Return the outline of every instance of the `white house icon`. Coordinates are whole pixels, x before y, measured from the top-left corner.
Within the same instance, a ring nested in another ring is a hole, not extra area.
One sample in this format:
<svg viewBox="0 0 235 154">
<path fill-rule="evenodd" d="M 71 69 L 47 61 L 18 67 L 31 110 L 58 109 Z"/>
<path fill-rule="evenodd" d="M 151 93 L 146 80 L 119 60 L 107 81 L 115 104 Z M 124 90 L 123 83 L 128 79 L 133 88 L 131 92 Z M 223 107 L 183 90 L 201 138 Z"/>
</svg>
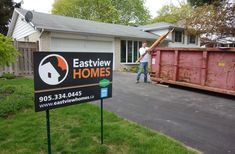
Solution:
<svg viewBox="0 0 235 154">
<path fill-rule="evenodd" d="M 59 79 L 60 75 L 54 67 L 50 62 L 47 62 L 47 63 L 40 66 L 39 69 L 39 74 L 42 80 L 46 83 L 50 85 L 55 85 L 59 83 Z"/>
</svg>

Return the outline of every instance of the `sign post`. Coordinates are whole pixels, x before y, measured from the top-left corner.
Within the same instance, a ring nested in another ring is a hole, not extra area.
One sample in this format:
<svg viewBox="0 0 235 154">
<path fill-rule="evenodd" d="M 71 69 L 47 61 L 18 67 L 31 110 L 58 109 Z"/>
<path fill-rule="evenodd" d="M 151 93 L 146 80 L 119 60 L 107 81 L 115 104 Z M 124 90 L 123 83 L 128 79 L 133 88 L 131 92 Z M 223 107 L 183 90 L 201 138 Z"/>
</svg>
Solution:
<svg viewBox="0 0 235 154">
<path fill-rule="evenodd" d="M 103 144 L 103 98 L 109 97 L 108 96 L 108 88 L 107 88 L 110 83 L 110 81 L 106 79 L 104 79 L 99 82 L 99 86 L 101 87 L 100 91 L 101 103 L 101 144 Z"/>
<path fill-rule="evenodd" d="M 48 154 L 51 154 L 51 143 L 50 130 L 50 119 L 49 110 L 50 109 L 46 110 L 46 117 L 47 131 L 47 135 L 48 149 Z"/>
<path fill-rule="evenodd" d="M 101 97 L 101 144 L 103 144 L 103 99 Z"/>
<path fill-rule="evenodd" d="M 47 134 L 48 142 L 48 153 L 51 154 L 51 148 L 50 125 L 50 119 L 49 110 L 51 109 L 77 104 L 88 102 L 96 100 L 101 100 L 101 144 L 103 144 L 103 99 L 112 97 L 112 79 L 113 53 L 95 53 L 87 52 L 89 53 L 69 52 L 34 52 L 34 78 L 35 100 L 35 112 L 46 111 Z"/>
</svg>

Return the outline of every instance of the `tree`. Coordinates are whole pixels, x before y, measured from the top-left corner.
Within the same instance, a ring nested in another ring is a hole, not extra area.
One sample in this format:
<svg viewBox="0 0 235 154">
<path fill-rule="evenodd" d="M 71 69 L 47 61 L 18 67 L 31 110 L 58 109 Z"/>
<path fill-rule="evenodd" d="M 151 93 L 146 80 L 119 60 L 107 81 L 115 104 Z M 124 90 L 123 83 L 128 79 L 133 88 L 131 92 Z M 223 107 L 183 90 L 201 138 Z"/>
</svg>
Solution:
<svg viewBox="0 0 235 154">
<path fill-rule="evenodd" d="M 144 24 L 148 22 L 150 18 L 149 11 L 145 8 L 144 3 L 145 0 L 125 0 L 119 1 L 121 0 L 55 0 L 54 4 L 53 5 L 52 13 L 65 16 L 69 16 L 77 18 L 98 21 L 103 22 L 120 24 L 129 25 L 135 24 L 139 25 L 140 24 Z"/>
<path fill-rule="evenodd" d="M 4 34 L 5 36 L 7 33 L 8 27 L 7 27 L 10 21 L 10 19 L 12 15 L 13 11 L 15 7 L 18 8 L 22 7 L 21 6 L 21 2 L 19 3 L 13 2 L 13 0 L 1 0 L 0 3 L 0 18 L 1 16 L 0 21 L 0 33 Z"/>
<path fill-rule="evenodd" d="M 217 4 L 221 1 L 223 0 L 187 0 L 190 4 L 192 6 L 197 6 L 195 7 L 201 6 L 205 4 L 211 5 L 212 4 Z"/>
<path fill-rule="evenodd" d="M 12 39 L 9 37 L 5 36 L 2 34 L 0 34 L 0 66 L 7 65 L 11 64 L 9 63 L 14 63 L 16 60 L 17 56 L 19 56 L 19 53 L 12 44 Z"/>
<path fill-rule="evenodd" d="M 190 5 L 186 3 L 180 3 L 180 5 L 178 6 L 172 5 L 174 4 L 164 5 L 158 12 L 157 10 L 158 16 L 153 19 L 152 22 L 152 23 L 161 22 L 175 23 L 186 18 L 187 15 L 190 14 L 191 9 L 192 9 Z"/>
<path fill-rule="evenodd" d="M 188 33 L 201 35 L 208 38 L 213 39 L 217 39 L 226 37 L 231 36 L 235 36 L 235 14 L 234 16 L 235 9 L 235 5 L 231 4 L 227 2 L 223 2 L 225 3 L 220 3 L 220 5 L 216 5 L 212 4 L 210 5 L 206 4 L 202 6 L 194 8 L 194 9 L 190 15 L 186 18 L 185 23 L 186 29 Z"/>
</svg>

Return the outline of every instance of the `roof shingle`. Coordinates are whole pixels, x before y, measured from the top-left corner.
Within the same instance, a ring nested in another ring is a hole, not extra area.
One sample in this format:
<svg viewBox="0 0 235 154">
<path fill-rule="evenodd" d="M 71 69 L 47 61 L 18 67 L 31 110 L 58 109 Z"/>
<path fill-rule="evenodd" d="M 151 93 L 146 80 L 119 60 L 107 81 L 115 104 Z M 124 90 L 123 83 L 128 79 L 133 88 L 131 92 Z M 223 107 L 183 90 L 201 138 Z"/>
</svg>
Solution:
<svg viewBox="0 0 235 154">
<path fill-rule="evenodd" d="M 160 36 L 156 35 L 140 30 L 140 28 L 136 27 L 122 25 L 106 23 L 99 22 L 69 17 L 62 16 L 43 13 L 32 11 L 33 15 L 33 19 L 31 22 L 39 29 L 44 29 L 50 31 L 60 31 L 67 32 L 82 33 L 106 35 L 110 36 L 121 37 L 137 38 L 154 40 Z M 18 12 L 24 16 L 26 14 L 27 10 L 21 9 L 16 9 Z"/>
</svg>

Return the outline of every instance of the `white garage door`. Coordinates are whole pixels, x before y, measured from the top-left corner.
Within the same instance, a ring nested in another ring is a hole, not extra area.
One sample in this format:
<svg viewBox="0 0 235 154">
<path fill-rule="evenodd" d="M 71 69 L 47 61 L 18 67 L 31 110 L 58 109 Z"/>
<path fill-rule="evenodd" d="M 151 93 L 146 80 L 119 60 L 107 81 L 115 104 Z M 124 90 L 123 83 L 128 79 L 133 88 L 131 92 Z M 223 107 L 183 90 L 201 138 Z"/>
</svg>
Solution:
<svg viewBox="0 0 235 154">
<path fill-rule="evenodd" d="M 58 51 L 83 52 L 113 52 L 114 48 L 113 47 L 113 42 L 111 41 L 104 41 L 88 40 L 70 39 L 56 38 L 52 38 L 51 43 L 51 50 Z"/>
<path fill-rule="evenodd" d="M 89 40 L 71 39 L 57 38 L 52 38 L 51 41 L 51 51 L 55 51 L 74 52 L 109 52 L 114 53 L 114 46 L 113 41 L 109 41 Z M 114 60 L 113 63 L 114 64 L 115 64 Z M 113 64 L 113 68 L 115 68 L 114 66 Z M 113 60 L 115 59 L 114 57 Z"/>
</svg>

